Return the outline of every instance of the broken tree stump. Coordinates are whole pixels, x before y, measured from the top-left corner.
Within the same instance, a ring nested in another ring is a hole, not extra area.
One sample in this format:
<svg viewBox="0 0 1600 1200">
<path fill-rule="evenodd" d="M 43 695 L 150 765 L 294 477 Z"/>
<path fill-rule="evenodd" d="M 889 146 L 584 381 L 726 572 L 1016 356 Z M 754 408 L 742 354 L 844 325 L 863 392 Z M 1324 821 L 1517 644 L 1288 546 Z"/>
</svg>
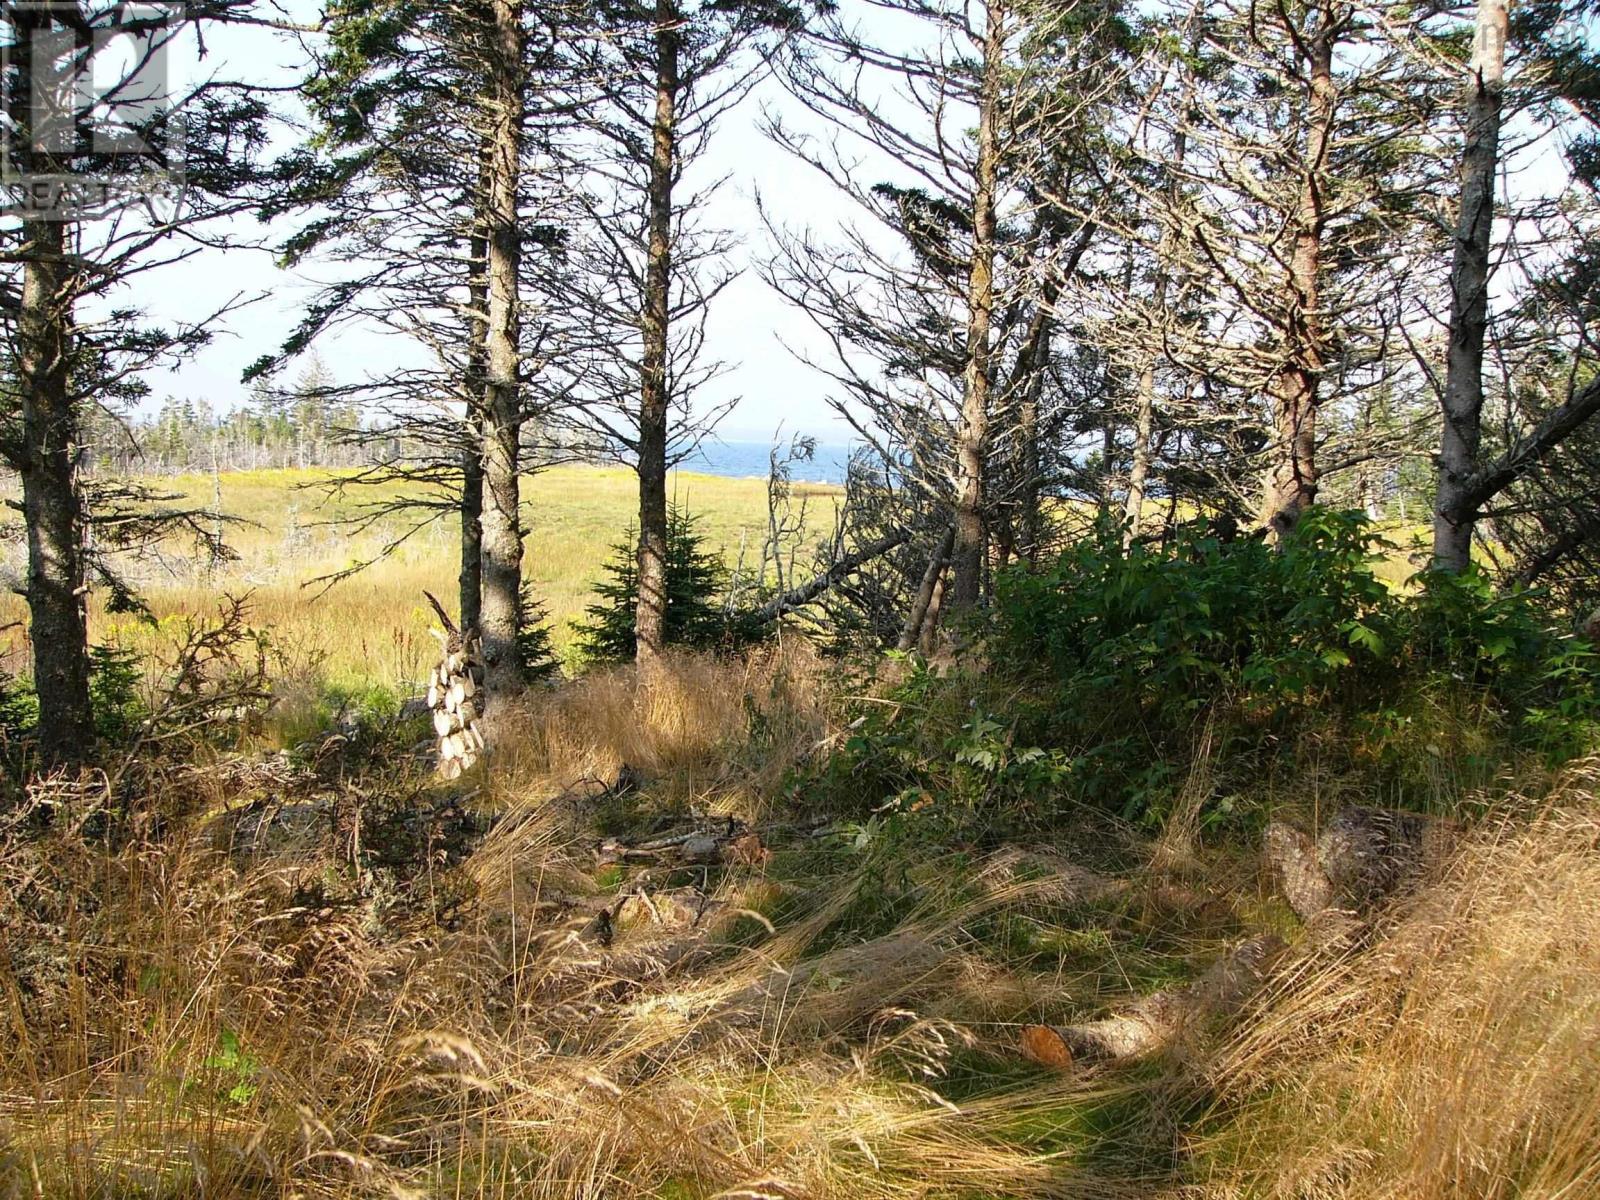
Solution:
<svg viewBox="0 0 1600 1200">
<path fill-rule="evenodd" d="M 1026 1025 L 1020 1037 L 1023 1056 L 1047 1066 L 1065 1070 L 1077 1065 L 1125 1061 L 1139 1058 L 1172 1044 L 1191 1028 L 1233 1015 L 1260 988 L 1272 964 L 1283 951 L 1286 943 L 1272 934 L 1242 942 L 1190 984 L 1155 992 L 1122 1012 L 1094 1021 L 1063 1026 Z"/>
<path fill-rule="evenodd" d="M 1332 886 L 1318 859 L 1316 841 L 1303 831 L 1279 822 L 1273 822 L 1268 825 L 1263 837 L 1263 853 L 1265 861 L 1276 874 L 1280 890 L 1292 909 L 1303 921 L 1307 921 L 1330 906 L 1332 899 Z"/>
<path fill-rule="evenodd" d="M 1300 918 L 1308 922 L 1331 907 L 1360 912 L 1398 892 L 1420 875 L 1426 864 L 1445 850 L 1452 827 L 1446 822 L 1407 811 L 1351 805 L 1340 811 L 1315 840 L 1302 831 L 1277 821 L 1269 825 L 1264 836 L 1263 858 L 1278 878 L 1283 895 Z"/>
</svg>

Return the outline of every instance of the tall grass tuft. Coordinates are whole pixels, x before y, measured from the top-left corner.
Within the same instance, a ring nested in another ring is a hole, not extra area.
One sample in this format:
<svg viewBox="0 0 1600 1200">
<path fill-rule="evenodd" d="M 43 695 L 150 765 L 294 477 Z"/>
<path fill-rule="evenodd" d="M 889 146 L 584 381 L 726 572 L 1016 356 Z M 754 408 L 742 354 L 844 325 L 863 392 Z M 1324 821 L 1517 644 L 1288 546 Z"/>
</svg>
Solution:
<svg viewBox="0 0 1600 1200">
<path fill-rule="evenodd" d="M 1048 854 L 937 845 L 847 826 L 826 837 L 790 826 L 792 769 L 843 735 L 834 666 L 790 644 L 742 660 L 678 656 L 648 689 L 626 668 L 592 675 L 503 716 L 510 746 L 475 797 L 445 791 L 400 757 L 363 777 L 234 758 L 164 769 L 134 805 L 96 781 L 59 783 L 48 822 L 25 807 L 0 820 L 0 1196 L 75 1200 L 450 1198 L 810 1197 L 843 1200 L 1000 1197 L 1574 1197 L 1594 1192 L 1600 1131 L 1600 813 L 1595 762 L 1573 770 L 1549 798 L 1504 801 L 1425 886 L 1365 936 L 1307 936 L 1291 973 L 1220 1044 L 1123 1068 L 1050 1073 L 1016 1055 L 1020 1023 L 1091 1015 L 1167 984 L 1242 932 L 1238 913 L 1156 926 L 1152 885 L 1195 861 L 1187 879 L 1213 879 L 1204 830 L 1175 843 L 1158 879 L 1133 878 L 1091 902 Z M 623 920 L 605 949 L 574 935 L 614 880 L 595 867 L 595 824 L 618 803 L 642 826 L 666 812 L 730 813 L 764 823 L 777 857 L 690 876 L 720 907 L 702 924 Z M 353 852 L 352 827 L 370 844 L 384 819 L 466 804 L 494 823 L 459 859 L 429 853 L 404 868 L 376 867 Z M 625 762 L 647 780 L 626 797 L 600 787 Z"/>
<path fill-rule="evenodd" d="M 1600 803 L 1600 761 L 1574 766 L 1546 801 L 1505 800 L 1429 886 L 1394 910 L 1371 943 L 1333 940 L 1310 951 L 1283 992 L 1233 1041 L 1216 1072 L 1230 1112 L 1206 1150 L 1218 1166 L 1215 1194 L 1283 1197 L 1444 1198 L 1576 1197 L 1600 1193 Z"/>
</svg>

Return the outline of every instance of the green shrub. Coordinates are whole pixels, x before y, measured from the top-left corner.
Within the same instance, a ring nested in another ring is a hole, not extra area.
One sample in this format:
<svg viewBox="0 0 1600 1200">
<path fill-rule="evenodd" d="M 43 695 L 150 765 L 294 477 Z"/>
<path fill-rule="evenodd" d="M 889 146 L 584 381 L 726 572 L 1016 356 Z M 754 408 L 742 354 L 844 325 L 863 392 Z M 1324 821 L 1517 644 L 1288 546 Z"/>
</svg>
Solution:
<svg viewBox="0 0 1600 1200">
<path fill-rule="evenodd" d="M 706 649 L 724 642 L 729 630 L 719 599 L 726 582 L 726 569 L 719 555 L 707 550 L 692 515 L 674 505 L 670 510 L 666 565 L 667 601 L 664 635 L 666 644 Z M 635 620 L 638 596 L 636 531 L 630 528 L 622 541 L 613 545 L 611 559 L 605 566 L 605 578 L 595 586 L 600 600 L 585 609 L 590 619 L 578 627 L 579 645 L 592 660 L 603 661 L 629 661 L 636 653 Z"/>
<path fill-rule="evenodd" d="M 1279 550 L 1253 540 L 1224 543 L 1213 537 L 1185 533 L 1166 546 L 1137 545 L 1124 552 L 1118 530 L 1107 525 L 1042 572 L 1009 571 L 999 579 L 996 612 L 1001 657 L 1045 666 L 1077 700 L 1092 695 L 1097 712 L 1110 708 L 1113 721 L 1189 725 L 1193 713 L 1224 694 L 1267 706 L 1321 701 L 1329 689 L 1370 677 L 1394 646 L 1390 592 L 1371 570 L 1375 547 L 1364 516 L 1311 510 Z"/>
<path fill-rule="evenodd" d="M 1281 547 L 1183 532 L 1165 545 L 1121 546 L 1120 530 L 1109 524 L 1040 571 L 1017 569 L 1001 575 L 991 622 L 987 673 L 938 677 L 917 664 L 895 688 L 861 708 L 851 739 L 805 786 L 858 811 L 921 811 L 924 827 L 999 830 L 1056 821 L 1073 805 L 1090 804 L 1130 820 L 1164 821 L 1199 755 L 1210 757 L 1204 821 L 1251 819 L 1234 795 L 1279 780 L 1302 791 L 1310 770 L 1337 772 L 1342 782 L 1370 799 L 1419 804 L 1456 802 L 1519 754 L 1561 761 L 1594 745 L 1600 726 L 1600 663 L 1591 645 L 1562 628 L 1530 592 L 1496 592 L 1481 574 L 1422 574 L 1405 590 L 1391 590 L 1373 572 L 1382 544 L 1362 514 L 1312 509 Z"/>
<path fill-rule="evenodd" d="M 1478 570 L 1458 576 L 1427 571 L 1403 592 L 1389 589 L 1372 571 L 1382 545 L 1361 513 L 1312 509 L 1279 550 L 1253 540 L 1226 544 L 1204 536 L 1183 536 L 1165 548 L 1136 547 L 1126 552 L 1107 532 L 1070 550 L 1051 570 L 1036 574 L 1012 572 L 1000 580 L 997 637 L 1009 660 L 1044 664 L 1060 682 L 1062 705 L 1086 705 L 1124 727 L 1134 725 L 1167 735 L 1193 726 L 1193 712 L 1224 700 L 1260 721 L 1276 722 L 1312 707 L 1349 714 L 1381 709 L 1410 689 L 1437 685 L 1477 691 L 1487 705 L 1538 742 L 1563 723 L 1584 727 L 1600 713 L 1596 653 L 1540 609 L 1537 595 L 1519 591 L 1497 593 Z M 1563 729 L 1556 740 L 1568 741 L 1576 729 Z"/>
</svg>

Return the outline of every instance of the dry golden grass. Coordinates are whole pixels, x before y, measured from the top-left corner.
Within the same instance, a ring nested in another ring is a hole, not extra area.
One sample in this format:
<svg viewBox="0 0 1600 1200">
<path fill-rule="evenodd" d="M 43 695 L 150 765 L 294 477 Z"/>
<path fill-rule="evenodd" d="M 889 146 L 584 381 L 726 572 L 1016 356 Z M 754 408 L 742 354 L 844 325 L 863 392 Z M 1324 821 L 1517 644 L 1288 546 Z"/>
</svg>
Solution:
<svg viewBox="0 0 1600 1200">
<path fill-rule="evenodd" d="M 0 915 L 32 930 L 59 925 L 60 941 L 0 960 L 4 1065 L 0 1070 L 0 1196 L 453 1196 L 506 1197 L 1067 1195 L 1139 1195 L 1130 1182 L 1084 1169 L 1017 1129 L 1053 1129 L 1065 1105 L 1123 1094 L 1124 1085 L 1036 1077 L 1022 1092 L 952 1104 L 927 1085 L 973 1043 L 1039 999 L 971 945 L 963 923 L 1023 902 L 1050 882 L 1015 883 L 960 911 L 942 905 L 943 886 L 878 934 L 818 943 L 857 899 L 864 865 L 826 858 L 799 883 L 737 867 L 715 882 L 724 915 L 687 959 L 676 943 L 686 935 L 643 922 L 626 927 L 610 955 L 573 945 L 551 902 L 597 887 L 579 831 L 586 789 L 566 785 L 625 760 L 657 776 L 652 802 L 761 815 L 783 771 L 829 733 L 824 668 L 800 645 L 737 663 L 681 658 L 655 690 L 640 692 L 627 670 L 589 677 L 514 716 L 522 746 L 492 780 L 501 820 L 459 869 L 477 897 L 469 922 L 446 930 L 400 906 L 334 897 L 326 884 L 339 859 L 322 838 L 257 857 L 228 849 L 237 826 L 227 815 L 165 821 L 116 849 L 77 836 L 69 819 L 35 839 L 14 822 L 0 830 Z M 175 770 L 160 791 L 165 805 L 206 813 L 251 793 L 250 766 Z M 778 925 L 759 913 L 791 906 Z"/>
<path fill-rule="evenodd" d="M 1216 1195 L 1379 1200 L 1407 1198 L 1571 1198 L 1600 1194 L 1600 802 L 1600 761 L 1577 765 L 1540 805 L 1508 799 L 1421 893 L 1397 907 L 1374 942 L 1333 943 L 1309 951 L 1261 1019 L 1245 1026 L 1217 1069 L 1218 1081 L 1243 1112 L 1209 1148 L 1219 1166 Z"/>
<path fill-rule="evenodd" d="M 828 711 L 834 701 L 829 681 L 837 679 L 840 664 L 823 662 L 803 639 L 785 638 L 780 644 L 732 660 L 685 653 L 670 656 L 670 668 L 651 688 L 641 689 L 631 666 L 591 671 L 579 681 L 534 699 L 506 717 L 508 750 L 503 753 L 491 784 L 497 794 L 510 796 L 551 781 L 612 780 L 623 763 L 653 779 L 653 794 L 666 802 L 755 820 L 765 817 L 765 801 L 776 792 L 786 769 L 827 736 Z M 752 738 L 752 726 L 759 723 L 759 737 Z"/>
<path fill-rule="evenodd" d="M 837 733 L 835 667 L 790 644 L 744 661 L 678 657 L 657 686 L 642 690 L 629 670 L 595 673 L 501 718 L 507 742 L 481 801 L 501 815 L 459 867 L 427 866 L 405 886 L 380 874 L 356 879 L 336 837 L 316 836 L 261 853 L 241 852 L 228 803 L 342 803 L 386 789 L 417 809 L 442 797 L 416 768 L 395 761 L 345 791 L 332 775 L 278 783 L 247 762 L 174 768 L 152 790 L 165 814 L 115 846 L 75 834 L 70 806 L 41 837 L 14 820 L 0 825 L 0 930 L 26 930 L 0 960 L 0 1196 L 62 1198 L 468 1197 L 485 1198 L 804 1197 L 849 1200 L 949 1197 L 1576 1196 L 1594 1193 L 1600 1072 L 1600 816 L 1593 765 L 1576 772 L 1535 814 L 1509 806 L 1369 941 L 1300 953 L 1301 967 L 1215 1056 L 1191 1053 L 1123 1072 L 1045 1073 L 1016 1058 L 1017 1023 L 1091 1010 L 1134 992 L 1127 939 L 1153 937 L 1151 911 L 1061 907 L 1058 878 L 1031 878 L 975 851 L 920 860 L 823 847 L 796 830 L 769 868 L 734 867 L 706 878 L 722 908 L 701 931 L 628 920 L 608 952 L 574 942 L 584 898 L 618 883 L 594 867 L 595 779 L 625 762 L 653 777 L 644 804 L 782 823 L 781 774 Z M 1018 926 L 1092 948 L 1048 971 L 1006 952 L 994 930 Z M 1214 952 L 1223 931 L 1197 919 L 1159 938 L 1174 956 Z M 1195 886 L 1235 878 L 1238 864 L 1192 863 Z M 896 905 L 863 913 L 863 898 L 903 874 Z M 1198 1096 L 1217 1100 L 1197 1124 Z"/>
<path fill-rule="evenodd" d="M 357 513 L 360 504 L 393 498 L 397 487 L 365 488 L 330 497 L 324 470 L 265 470 L 147 481 L 207 507 L 215 505 L 244 522 L 226 532 L 240 559 L 214 570 L 177 544 L 125 566 L 160 623 L 153 629 L 136 618 L 105 612 L 102 596 L 92 595 L 91 640 L 159 654 L 183 618 L 214 613 L 220 593 L 250 593 L 253 620 L 271 633 L 286 661 L 279 673 L 290 677 L 314 675 L 344 687 L 401 686 L 424 678 L 435 643 L 426 633 L 434 620 L 421 594 L 425 587 L 450 604 L 458 569 L 458 529 L 445 519 L 416 534 L 392 555 L 320 597 L 309 581 L 375 556 L 409 526 L 400 518 L 387 518 L 359 533 L 336 522 Z M 613 544 L 622 540 L 637 511 L 637 478 L 624 468 L 565 466 L 531 476 L 523 483 L 526 574 L 547 610 L 556 651 L 567 658 L 574 652 L 572 624 L 581 618 Z M 723 552 L 731 567 L 743 548 L 751 565 L 760 553 L 767 522 L 765 481 L 675 472 L 668 483 L 673 499 L 698 517 L 708 545 Z M 838 488 L 801 483 L 794 490 L 806 502 L 808 528 L 818 535 L 831 528 Z M 13 674 L 30 671 L 28 647 L 19 632 L 3 664 Z M 0 623 L 25 622 L 25 610 L 18 596 L 0 597 Z"/>
<path fill-rule="evenodd" d="M 112 851 L 82 839 L 65 820 L 37 841 L 12 821 L 0 843 L 7 916 L 60 927 L 62 941 L 5 961 L 0 1193 L 48 1197 L 462 1195 L 482 1197 L 645 1197 L 649 1195 L 920 1195 L 964 1189 L 1038 1195 L 1081 1194 L 1048 1156 L 1006 1145 L 1003 1129 L 1062 1085 L 1015 1105 L 954 1108 L 917 1083 L 904 1064 L 937 1065 L 969 1037 L 952 1022 L 897 1008 L 958 989 L 967 967 L 953 923 L 922 918 L 786 976 L 850 894 L 851 877 L 819 878 L 807 917 L 760 946 L 726 946 L 691 974 L 674 974 L 671 938 L 645 928 L 610 956 L 571 948 L 540 902 L 583 881 L 563 779 L 627 760 L 679 780 L 686 801 L 735 805 L 824 731 L 814 659 L 792 649 L 741 664 L 680 660 L 660 689 L 636 695 L 626 671 L 595 678 L 517 716 L 529 733 L 522 754 L 493 781 L 507 813 L 462 869 L 480 897 L 472 923 L 452 932 L 316 897 L 331 861 L 289 854 L 252 860 L 226 850 L 227 819 L 178 823 Z M 241 778 L 213 770 L 176 772 L 165 790 L 204 810 L 239 795 Z M 753 909 L 771 896 L 771 883 L 744 869 L 717 888 L 732 910 Z M 762 740 L 740 780 L 737 753 L 763 706 Z"/>
</svg>

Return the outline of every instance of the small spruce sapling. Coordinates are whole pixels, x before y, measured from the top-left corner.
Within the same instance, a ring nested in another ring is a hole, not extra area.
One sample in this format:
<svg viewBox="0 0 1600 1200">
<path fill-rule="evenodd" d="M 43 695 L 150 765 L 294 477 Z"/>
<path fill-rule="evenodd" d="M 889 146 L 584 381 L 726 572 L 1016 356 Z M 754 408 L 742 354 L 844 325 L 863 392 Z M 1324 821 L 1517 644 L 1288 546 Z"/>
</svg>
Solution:
<svg viewBox="0 0 1600 1200">
<path fill-rule="evenodd" d="M 728 623 L 718 599 L 726 583 L 727 571 L 719 555 L 707 550 L 695 516 L 674 505 L 670 508 L 666 567 L 667 597 L 664 640 L 667 644 L 706 649 L 722 642 L 728 633 Z M 580 643 L 588 657 L 597 661 L 622 661 L 634 659 L 636 647 L 634 622 L 638 587 L 635 546 L 636 532 L 631 527 L 623 540 L 612 546 L 612 558 L 605 566 L 606 577 L 595 585 L 599 600 L 585 609 L 590 619 L 579 628 Z"/>
</svg>

